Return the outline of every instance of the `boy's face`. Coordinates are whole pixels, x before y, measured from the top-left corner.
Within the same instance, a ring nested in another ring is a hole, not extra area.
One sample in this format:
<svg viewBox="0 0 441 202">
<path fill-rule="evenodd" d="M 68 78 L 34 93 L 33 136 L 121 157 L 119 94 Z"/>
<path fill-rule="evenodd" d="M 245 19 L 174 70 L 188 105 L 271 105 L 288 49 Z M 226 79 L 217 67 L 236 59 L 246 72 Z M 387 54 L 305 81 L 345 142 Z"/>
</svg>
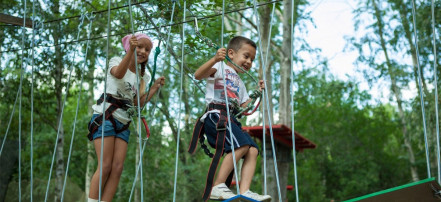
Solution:
<svg viewBox="0 0 441 202">
<path fill-rule="evenodd" d="M 241 67 L 246 71 L 250 70 L 252 66 L 252 62 L 254 61 L 256 53 L 256 49 L 252 46 L 248 44 L 244 43 L 238 51 L 234 51 L 233 49 L 229 49 L 228 51 L 228 55 L 232 61 Z M 243 71 L 233 65 L 231 65 L 232 68 L 236 70 L 236 72 L 241 73 L 243 73 Z"/>
<path fill-rule="evenodd" d="M 142 38 L 138 40 L 138 46 L 136 50 L 138 63 L 143 63 L 147 61 L 153 45 L 151 41 L 145 38 Z"/>
</svg>

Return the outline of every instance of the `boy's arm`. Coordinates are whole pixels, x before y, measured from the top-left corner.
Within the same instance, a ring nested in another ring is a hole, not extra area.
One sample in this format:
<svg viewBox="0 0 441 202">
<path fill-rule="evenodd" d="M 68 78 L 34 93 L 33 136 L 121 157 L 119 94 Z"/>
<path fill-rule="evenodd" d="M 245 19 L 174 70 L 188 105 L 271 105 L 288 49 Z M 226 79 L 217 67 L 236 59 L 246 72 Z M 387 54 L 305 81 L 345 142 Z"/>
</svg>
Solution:
<svg viewBox="0 0 441 202">
<path fill-rule="evenodd" d="M 265 88 L 265 84 L 263 80 L 260 80 L 259 83 L 259 91 L 263 91 Z M 249 99 L 245 102 L 240 105 L 242 107 L 246 107 L 252 100 L 251 98 Z"/>
<path fill-rule="evenodd" d="M 195 79 L 199 80 L 204 79 L 215 73 L 216 73 L 217 70 L 213 68 L 212 68 L 217 62 L 225 60 L 226 54 L 226 50 L 225 48 L 221 48 L 217 50 L 216 55 L 199 67 L 194 74 L 195 78 Z"/>
<path fill-rule="evenodd" d="M 130 40 L 130 48 L 118 66 L 112 67 L 111 68 L 110 73 L 115 77 L 118 79 L 122 79 L 125 75 L 129 67 L 134 61 L 134 56 L 133 58 L 134 50 L 137 46 L 138 43 L 136 38 L 137 37 L 133 36 L 132 37 Z"/>
</svg>

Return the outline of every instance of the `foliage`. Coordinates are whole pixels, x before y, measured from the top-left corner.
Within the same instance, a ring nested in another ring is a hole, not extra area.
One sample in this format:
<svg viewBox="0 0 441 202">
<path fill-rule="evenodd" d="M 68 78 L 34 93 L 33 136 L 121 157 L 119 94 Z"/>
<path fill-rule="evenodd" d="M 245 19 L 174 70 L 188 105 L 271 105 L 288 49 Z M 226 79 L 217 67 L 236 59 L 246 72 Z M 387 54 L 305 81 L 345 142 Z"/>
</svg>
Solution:
<svg viewBox="0 0 441 202">
<path fill-rule="evenodd" d="M 1 23 L 0 42 L 0 97 L 0 123 L 7 126 L 11 115 L 13 116 L 7 140 L 19 140 L 19 101 L 11 114 L 20 82 L 22 63 L 24 67 L 22 89 L 21 112 L 21 133 L 22 153 L 21 160 L 22 200 L 30 200 L 30 154 L 32 148 L 33 160 L 34 200 L 43 201 L 57 133 L 60 107 L 67 92 L 63 117 L 64 150 L 63 155 L 65 165 L 70 156 L 65 201 L 84 200 L 86 187 L 85 168 L 97 166 L 87 164 L 87 124 L 90 120 L 91 106 L 104 77 L 101 71 L 105 68 L 107 56 L 107 38 L 110 44 L 109 57 L 124 54 L 119 39 L 132 31 L 127 1 L 112 1 L 110 36 L 107 37 L 107 1 L 59 1 L 36 1 L 36 21 L 41 27 L 34 29 L 25 29 L 24 50 L 21 46 L 22 27 Z M 415 151 L 416 165 L 411 165 L 405 148 L 400 114 L 392 94 L 389 102 L 375 103 L 370 92 L 360 90 L 360 83 L 354 78 L 344 81 L 336 79 L 327 70 L 327 61 L 317 48 L 309 46 L 304 37 L 308 34 L 307 23 L 313 23 L 307 10 L 309 4 L 305 1 L 299 1 L 295 34 L 295 63 L 301 66 L 308 56 L 316 62 L 297 71 L 293 77 L 295 85 L 295 130 L 318 145 L 316 149 L 303 151 L 297 154 L 299 192 L 301 201 L 315 201 L 344 200 L 410 182 L 409 172 L 410 166 L 415 166 L 420 176 L 425 176 L 425 158 L 421 112 L 418 93 L 404 102 L 404 115 L 411 138 L 411 146 Z M 156 45 L 161 41 L 157 75 L 164 75 L 167 81 L 166 85 L 147 107 L 146 114 L 152 136 L 147 140 L 143 158 L 143 194 L 146 201 L 171 201 L 175 171 L 176 149 L 179 141 L 177 184 L 177 201 L 199 201 L 205 184 L 206 173 L 211 160 L 198 150 L 195 155 L 189 155 L 186 151 L 195 121 L 204 111 L 204 87 L 204 82 L 194 81 L 192 74 L 201 64 L 212 56 L 215 50 L 206 46 L 195 34 L 193 17 L 187 12 L 184 20 L 183 3 L 178 3 L 175 9 L 173 24 L 170 25 L 171 7 L 170 1 L 153 0 L 132 6 L 134 30 L 148 33 L 155 41 Z M 401 56 L 412 57 L 412 49 L 405 34 L 413 25 L 404 23 L 405 18 L 411 23 L 410 2 L 390 0 L 382 2 L 381 10 L 386 48 L 391 55 L 390 70 L 382 51 L 378 22 L 373 14 L 372 1 L 359 1 L 359 7 L 354 12 L 356 30 L 361 30 L 365 33 L 348 37 L 348 48 L 358 50 L 360 54 L 356 64 L 362 67 L 371 85 L 396 79 L 399 89 L 405 89 L 416 86 L 416 68 Z M 231 36 L 241 34 L 258 41 L 252 11 L 247 9 L 226 14 L 226 24 L 230 26 L 220 35 L 222 1 L 203 1 L 196 0 L 187 2 L 187 7 L 200 18 L 198 26 L 202 34 L 221 46 L 225 46 Z M 429 14 L 431 4 L 419 1 L 417 11 L 417 26 L 420 49 L 420 59 L 425 87 L 423 91 L 429 130 L 430 151 L 434 150 L 435 143 L 434 90 L 429 83 L 434 83 L 432 65 L 434 57 L 431 44 L 432 33 Z M 138 141 L 134 121 L 124 170 L 114 201 L 128 201 L 137 165 Z M 281 63 L 288 57 L 278 53 L 283 42 L 280 25 L 284 19 L 276 15 L 271 35 L 273 53 L 271 57 L 274 111 L 281 110 L 276 101 L 279 97 Z M 0 5 L 0 12 L 14 16 L 23 16 L 22 1 L 8 0 Z M 7 201 L 17 201 L 19 172 L 17 167 L 8 188 Z M 89 51 L 85 56 L 86 28 L 91 19 L 86 18 L 80 27 L 81 15 L 94 11 Z M 251 189 L 260 192 L 263 188 L 262 166 L 258 164 Z M 227 11 L 252 6 L 251 2 L 231 1 L 226 6 Z M 33 91 L 34 99 L 33 128 L 31 132 L 31 106 L 32 74 L 34 80 Z M 181 64 L 184 68 L 182 99 L 180 100 L 180 73 Z M 251 79 L 244 75 L 243 79 L 249 90 L 254 88 Z M 81 95 L 77 120 L 74 124 L 78 95 Z M 28 2 L 26 11 L 28 19 L 32 12 L 32 4 Z M 257 78 L 260 62 L 256 60 L 256 70 L 250 73 Z M 287 194 L 289 201 L 295 201 L 295 194 L 293 190 Z M 165 50 L 169 25 L 170 35 L 169 50 Z M 52 174 L 50 196 L 54 195 L 54 178 Z M 290 184 L 294 183 L 294 175 L 292 170 L 288 176 Z M 0 132 L 2 139 L 8 127 L 1 127 Z M 278 2 L 276 10 L 281 13 L 284 7 Z M 71 80 L 67 89 L 69 75 L 71 66 L 73 70 Z M 69 157 L 71 137 L 73 141 L 72 153 Z M 441 4 L 437 0 L 435 10 L 439 10 Z M 242 123 L 254 122 L 247 117 Z M 36 47 L 33 54 L 31 46 L 34 41 Z M 441 21 L 440 15 L 436 13 L 437 22 Z M 153 66 L 152 55 L 148 65 Z M 434 162 L 435 157 L 432 152 L 430 159 Z M 400 8 L 407 12 L 403 17 Z M 181 32 L 185 30 L 185 41 Z M 432 172 L 436 168 L 432 162 Z M 141 189 L 138 181 L 136 189 Z M 436 27 L 439 34 L 439 22 Z M 180 137 L 178 142 L 178 124 Z M 33 30 L 36 38 L 32 39 Z"/>
</svg>

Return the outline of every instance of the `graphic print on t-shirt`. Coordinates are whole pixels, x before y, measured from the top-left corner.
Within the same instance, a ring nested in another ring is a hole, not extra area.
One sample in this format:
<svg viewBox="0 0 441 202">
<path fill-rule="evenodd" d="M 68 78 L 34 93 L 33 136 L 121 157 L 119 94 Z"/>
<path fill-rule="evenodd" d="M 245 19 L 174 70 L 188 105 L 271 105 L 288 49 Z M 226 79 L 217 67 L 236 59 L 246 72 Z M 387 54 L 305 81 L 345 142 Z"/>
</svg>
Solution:
<svg viewBox="0 0 441 202">
<path fill-rule="evenodd" d="M 117 94 L 119 98 L 127 99 L 131 99 L 135 97 L 136 95 L 136 90 L 135 85 L 133 85 L 129 82 L 124 82 L 124 88 L 122 89 L 117 89 Z M 127 95 L 131 95 L 133 97 L 127 97 Z"/>
<path fill-rule="evenodd" d="M 240 77 L 234 72 L 229 69 L 225 69 L 225 74 L 226 86 L 228 98 L 235 100 L 238 102 L 240 101 L 239 98 L 239 85 Z M 224 87 L 222 78 L 217 78 L 214 83 L 214 100 L 221 101 L 219 102 L 224 102 L 225 100 Z"/>
</svg>

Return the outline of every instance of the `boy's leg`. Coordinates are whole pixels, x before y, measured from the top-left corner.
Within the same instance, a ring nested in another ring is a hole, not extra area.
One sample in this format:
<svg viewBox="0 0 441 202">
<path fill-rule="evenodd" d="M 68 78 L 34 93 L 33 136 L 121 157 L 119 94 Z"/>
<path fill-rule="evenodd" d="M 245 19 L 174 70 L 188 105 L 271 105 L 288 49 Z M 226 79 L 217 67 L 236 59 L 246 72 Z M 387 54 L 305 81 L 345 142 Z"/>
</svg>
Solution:
<svg viewBox="0 0 441 202">
<path fill-rule="evenodd" d="M 112 167 L 105 186 L 102 193 L 102 200 L 108 202 L 112 201 L 114 195 L 118 186 L 119 181 L 123 170 L 123 166 L 127 151 L 127 147 L 128 143 L 122 139 L 120 138 L 115 138 L 115 142 L 114 146 L 113 155 Z"/>
<path fill-rule="evenodd" d="M 114 151 L 115 137 L 113 136 L 104 137 L 103 159 L 102 164 L 103 164 L 102 169 L 102 190 L 104 189 L 107 180 L 110 172 L 111 172 L 111 168 L 113 157 Z M 101 138 L 98 138 L 93 141 L 94 143 L 96 153 L 98 161 L 98 166 L 96 171 L 93 175 L 91 180 L 89 192 L 89 197 L 92 199 L 98 199 L 99 197 L 99 184 L 101 160 L 100 161 L 101 154 L 100 156 L 101 148 Z"/>
<path fill-rule="evenodd" d="M 225 156 L 219 169 L 219 171 L 216 179 L 213 185 L 215 186 L 221 183 L 225 183 L 227 178 L 232 170 L 234 169 L 232 152 L 231 152 L 226 155 Z M 235 156 L 236 164 L 248 151 L 249 147 L 248 144 L 237 149 L 235 149 Z"/>
<path fill-rule="evenodd" d="M 251 147 L 245 155 L 243 164 L 242 165 L 241 175 L 240 186 L 240 194 L 242 194 L 247 191 L 249 190 L 251 182 L 255 172 L 256 165 L 258 153 L 258 151 L 255 147 Z"/>
</svg>

